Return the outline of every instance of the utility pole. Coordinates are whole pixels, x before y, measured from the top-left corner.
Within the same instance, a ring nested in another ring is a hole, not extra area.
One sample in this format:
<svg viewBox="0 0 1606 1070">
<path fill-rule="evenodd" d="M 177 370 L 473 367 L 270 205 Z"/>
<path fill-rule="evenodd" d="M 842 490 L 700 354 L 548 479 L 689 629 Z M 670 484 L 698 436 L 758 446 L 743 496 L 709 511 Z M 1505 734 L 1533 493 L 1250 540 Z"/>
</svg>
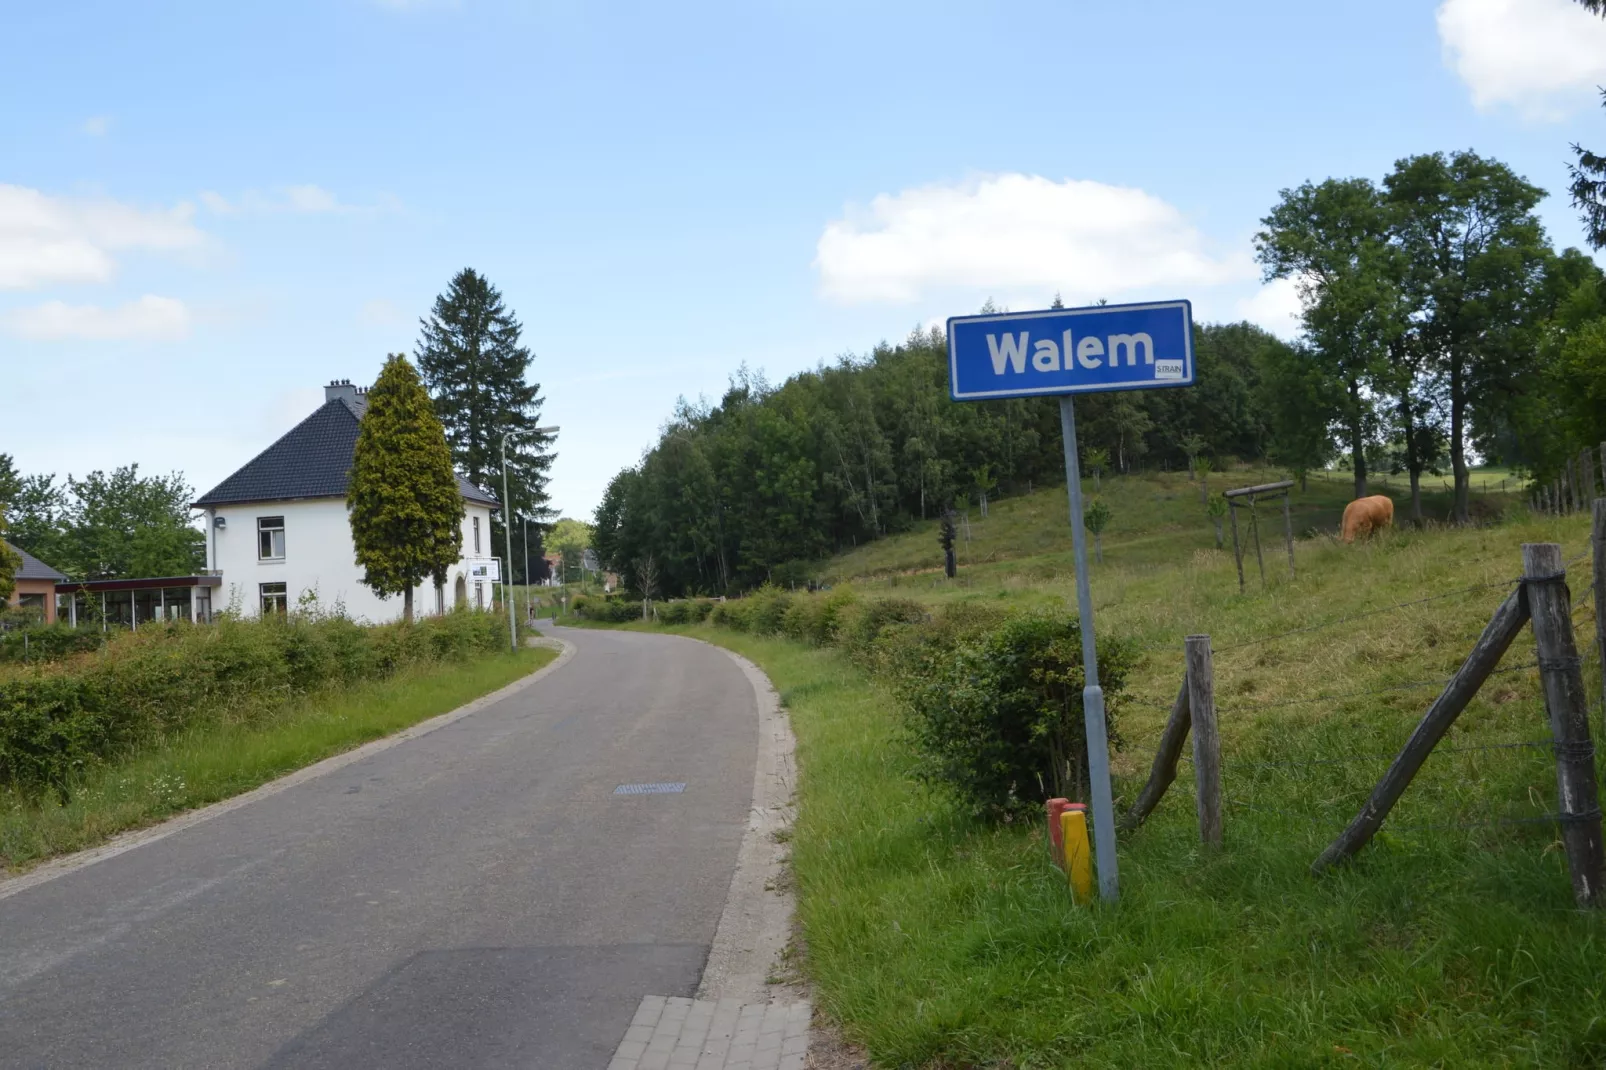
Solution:
<svg viewBox="0 0 1606 1070">
<path fill-rule="evenodd" d="M 504 580 L 506 596 L 506 608 L 509 616 L 511 649 L 516 653 L 518 646 L 516 615 L 511 580 L 511 517 L 512 509 L 509 491 L 507 456 L 507 443 L 513 432 L 506 432 L 501 437 L 501 455 L 504 489 L 502 505 L 508 574 Z M 561 429 L 557 426 L 533 428 L 530 434 L 555 434 Z M 526 525 L 526 569 L 525 580 L 528 585 L 527 529 Z"/>
</svg>

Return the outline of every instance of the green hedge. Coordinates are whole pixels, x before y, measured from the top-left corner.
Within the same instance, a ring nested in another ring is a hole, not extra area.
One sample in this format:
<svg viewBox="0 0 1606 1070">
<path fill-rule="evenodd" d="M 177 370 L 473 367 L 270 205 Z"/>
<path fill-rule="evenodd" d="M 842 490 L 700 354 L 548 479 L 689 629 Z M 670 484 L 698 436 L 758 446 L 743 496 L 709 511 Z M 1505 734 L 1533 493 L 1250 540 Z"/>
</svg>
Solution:
<svg viewBox="0 0 1606 1070">
<path fill-rule="evenodd" d="M 28 662 L 57 660 L 72 654 L 98 649 L 106 639 L 99 628 L 75 628 L 63 623 L 52 625 L 41 624 L 0 632 L 0 662 Z"/>
<path fill-rule="evenodd" d="M 1036 808 L 1049 796 L 1086 799 L 1087 753 L 1081 697 L 1083 682 L 1078 619 L 1058 614 L 1013 614 L 984 602 L 955 602 L 934 613 L 918 601 L 896 598 L 859 600 L 849 590 L 799 595 L 767 586 L 747 597 L 715 605 L 711 622 L 741 632 L 835 646 L 891 686 L 905 710 L 908 738 L 920 757 L 920 777 L 949 786 L 979 815 L 999 819 Z M 1119 749 L 1120 697 L 1135 656 L 1133 647 L 1118 637 L 1101 637 L 1098 654 L 1110 743 Z"/>
<path fill-rule="evenodd" d="M 110 635 L 103 649 L 52 665 L 0 668 L 0 784 L 34 798 L 50 789 L 66 800 L 75 777 L 88 766 L 168 733 L 212 720 L 255 713 L 323 685 L 382 678 L 409 664 L 456 660 L 503 649 L 507 640 L 506 618 L 498 614 L 460 611 L 408 625 L 365 626 L 340 617 L 296 617 L 258 621 L 225 620 L 205 627 L 178 622 Z"/>
</svg>

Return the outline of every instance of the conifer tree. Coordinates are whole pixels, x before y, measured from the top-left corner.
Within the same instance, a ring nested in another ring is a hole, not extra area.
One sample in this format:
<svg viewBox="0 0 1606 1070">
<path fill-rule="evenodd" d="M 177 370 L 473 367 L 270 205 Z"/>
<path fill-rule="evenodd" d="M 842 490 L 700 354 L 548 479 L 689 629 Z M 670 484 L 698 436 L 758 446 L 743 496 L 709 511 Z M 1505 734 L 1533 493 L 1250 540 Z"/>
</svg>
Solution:
<svg viewBox="0 0 1606 1070">
<path fill-rule="evenodd" d="M 542 400 L 539 384 L 526 381 L 533 354 L 520 343 L 522 326 L 504 304 L 500 291 L 474 270 L 466 267 L 453 278 L 446 292 L 437 297 L 430 316 L 421 321 L 421 333 L 416 349 L 420 374 L 431 393 L 456 465 L 474 485 L 498 497 L 502 497 L 502 436 L 511 432 L 507 450 L 510 511 L 515 529 L 523 518 L 541 522 L 551 517 L 546 490 L 549 469 L 555 454 L 548 452 L 552 437 L 532 434 L 539 422 Z M 493 525 L 493 554 L 502 554 L 502 525 Z"/>
<path fill-rule="evenodd" d="M 379 595 L 404 594 L 404 619 L 413 620 L 413 589 L 427 577 L 444 586 L 446 572 L 461 556 L 463 505 L 443 427 L 414 368 L 403 354 L 392 354 L 370 392 L 353 456 L 348 497 L 357 562 L 366 570 L 362 581 Z"/>
</svg>

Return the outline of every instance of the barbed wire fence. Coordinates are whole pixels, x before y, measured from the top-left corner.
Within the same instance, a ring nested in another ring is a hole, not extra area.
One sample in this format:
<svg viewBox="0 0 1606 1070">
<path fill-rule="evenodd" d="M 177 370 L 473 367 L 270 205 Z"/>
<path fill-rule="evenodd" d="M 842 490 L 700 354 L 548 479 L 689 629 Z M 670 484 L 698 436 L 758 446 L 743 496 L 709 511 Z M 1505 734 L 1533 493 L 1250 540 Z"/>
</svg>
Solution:
<svg viewBox="0 0 1606 1070">
<path fill-rule="evenodd" d="M 1508 592 L 1458 670 L 1447 677 L 1392 682 L 1375 687 L 1325 691 L 1308 697 L 1250 702 L 1216 700 L 1209 636 L 1192 636 L 1186 641 L 1184 679 L 1172 704 L 1131 697 L 1124 701 L 1168 713 L 1159 748 L 1147 758 L 1150 774 L 1120 824 L 1129 831 L 1143 824 L 1185 765 L 1191 767 L 1202 840 L 1208 845 L 1221 843 L 1222 808 L 1281 817 L 1305 824 L 1333 840 L 1311 867 L 1319 872 L 1348 859 L 1384 827 L 1391 834 L 1549 825 L 1556 827 L 1566 849 L 1576 897 L 1581 904 L 1606 906 L 1606 849 L 1602 845 L 1595 748 L 1589 732 L 1589 704 L 1581 671 L 1587 660 L 1598 660 L 1606 682 L 1606 623 L 1600 620 L 1601 561 L 1606 560 L 1606 498 L 1595 501 L 1592 550 L 1564 562 L 1555 543 L 1524 546 L 1524 575 L 1512 579 L 1472 585 L 1228 643 L 1213 653 L 1228 653 L 1489 590 Z M 1294 758 L 1224 757 L 1220 752 L 1218 728 L 1264 712 L 1390 699 L 1431 688 L 1440 692 L 1398 751 L 1333 754 Z M 1468 805 L 1498 805 L 1500 800 L 1461 798 L 1459 812 L 1442 820 L 1429 811 L 1415 821 L 1390 819 L 1396 804 L 1429 757 L 1514 754 L 1547 753 L 1555 762 L 1557 782 L 1553 803 L 1539 812 L 1511 812 L 1469 819 L 1462 816 Z M 1552 730 L 1548 737 L 1440 744 L 1463 709 L 1492 678 L 1536 672 Z M 1323 790 L 1318 811 L 1273 805 L 1286 799 L 1287 790 L 1256 797 L 1268 777 L 1306 777 Z M 1532 627 L 1537 657 L 1499 665 L 1520 630 Z M 1384 767 L 1381 777 L 1366 783 L 1330 778 L 1350 769 Z M 1579 598 L 1572 600 L 1567 582 L 1585 578 Z M 1192 735 L 1194 754 L 1182 754 L 1184 740 Z M 1149 644 L 1144 650 L 1177 649 L 1173 644 Z M 1606 709 L 1606 683 L 1601 684 L 1600 705 Z M 1593 558 L 1593 569 L 1578 568 Z"/>
</svg>

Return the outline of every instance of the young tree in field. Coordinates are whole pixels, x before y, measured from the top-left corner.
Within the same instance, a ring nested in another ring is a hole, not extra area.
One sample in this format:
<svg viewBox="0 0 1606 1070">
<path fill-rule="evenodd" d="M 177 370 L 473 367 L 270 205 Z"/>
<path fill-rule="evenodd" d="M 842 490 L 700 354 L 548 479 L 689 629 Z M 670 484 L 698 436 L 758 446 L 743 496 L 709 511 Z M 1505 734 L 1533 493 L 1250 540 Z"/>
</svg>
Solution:
<svg viewBox="0 0 1606 1070">
<path fill-rule="evenodd" d="M 1219 494 L 1209 498 L 1206 504 L 1206 513 L 1213 522 L 1216 549 L 1221 550 L 1224 546 L 1223 521 L 1230 507 L 1226 498 Z"/>
<path fill-rule="evenodd" d="M 653 596 L 658 593 L 659 579 L 659 571 L 656 559 L 650 552 L 635 563 L 635 571 L 637 584 L 643 596 L 643 621 L 648 620 Z"/>
<path fill-rule="evenodd" d="M 1340 415 L 1353 465 L 1356 498 L 1367 496 L 1366 444 L 1373 436 L 1375 421 L 1371 394 L 1391 342 L 1404 328 L 1398 314 L 1399 251 L 1391 245 L 1391 214 L 1377 188 L 1367 179 L 1328 180 L 1282 191 L 1281 200 L 1262 221 L 1264 229 L 1255 236 L 1256 254 L 1264 268 L 1266 281 L 1289 277 L 1299 286 L 1303 309 L 1302 320 L 1316 356 L 1330 376 L 1342 384 L 1344 401 Z"/>
<path fill-rule="evenodd" d="M 1084 526 L 1094 535 L 1096 563 L 1102 564 L 1102 551 L 1101 536 L 1112 516 L 1111 508 L 1100 498 L 1094 498 L 1085 504 L 1084 513 Z"/>
<path fill-rule="evenodd" d="M 1201 503 L 1207 505 L 1209 498 L 1209 489 L 1208 478 L 1214 466 L 1209 456 L 1201 454 L 1195 458 L 1194 465 L 1200 486 L 1201 498 Z"/>
<path fill-rule="evenodd" d="M 1529 360 L 1514 343 L 1521 331 L 1530 296 L 1548 253 L 1543 230 L 1533 210 L 1544 193 L 1499 162 L 1468 152 L 1427 154 L 1400 160 L 1385 181 L 1398 246 L 1405 259 L 1404 289 L 1413 323 L 1445 383 L 1449 412 L 1449 448 L 1455 488 L 1453 517 L 1464 524 L 1469 518 L 1469 469 L 1467 453 L 1475 407 L 1497 393 L 1512 373 L 1512 363 Z"/>
<path fill-rule="evenodd" d="M 1083 451 L 1082 457 L 1084 465 L 1093 476 L 1095 494 L 1101 490 L 1101 474 L 1108 467 L 1110 459 L 1109 451 L 1102 447 L 1092 447 Z"/>
<path fill-rule="evenodd" d="M 444 431 L 415 369 L 402 354 L 392 354 L 370 390 L 353 457 L 348 494 L 350 521 L 357 561 L 365 570 L 362 582 L 384 598 L 401 592 L 404 598 L 404 620 L 413 621 L 413 588 L 432 576 L 437 587 L 444 586 L 447 570 L 461 557 L 464 508 Z"/>
<path fill-rule="evenodd" d="M 498 497 L 502 496 L 502 436 L 511 432 L 507 447 L 509 496 L 514 500 L 503 507 L 516 530 L 523 519 L 542 523 L 551 516 L 546 488 L 554 454 L 548 452 L 552 436 L 535 434 L 543 402 L 539 385 L 526 380 L 534 356 L 521 342 L 522 326 L 504 304 L 500 291 L 473 269 L 465 268 L 452 279 L 446 292 L 437 298 L 429 317 L 423 320 L 416 350 L 419 372 L 431 393 L 457 466 L 473 484 Z M 492 531 L 492 556 L 503 555 L 504 525 L 496 524 Z"/>
<path fill-rule="evenodd" d="M 1196 464 L 1198 457 L 1208 448 L 1208 442 L 1200 434 L 1194 433 L 1183 436 L 1180 445 L 1186 456 L 1189 468 L 1189 479 L 1197 479 Z"/>
</svg>

